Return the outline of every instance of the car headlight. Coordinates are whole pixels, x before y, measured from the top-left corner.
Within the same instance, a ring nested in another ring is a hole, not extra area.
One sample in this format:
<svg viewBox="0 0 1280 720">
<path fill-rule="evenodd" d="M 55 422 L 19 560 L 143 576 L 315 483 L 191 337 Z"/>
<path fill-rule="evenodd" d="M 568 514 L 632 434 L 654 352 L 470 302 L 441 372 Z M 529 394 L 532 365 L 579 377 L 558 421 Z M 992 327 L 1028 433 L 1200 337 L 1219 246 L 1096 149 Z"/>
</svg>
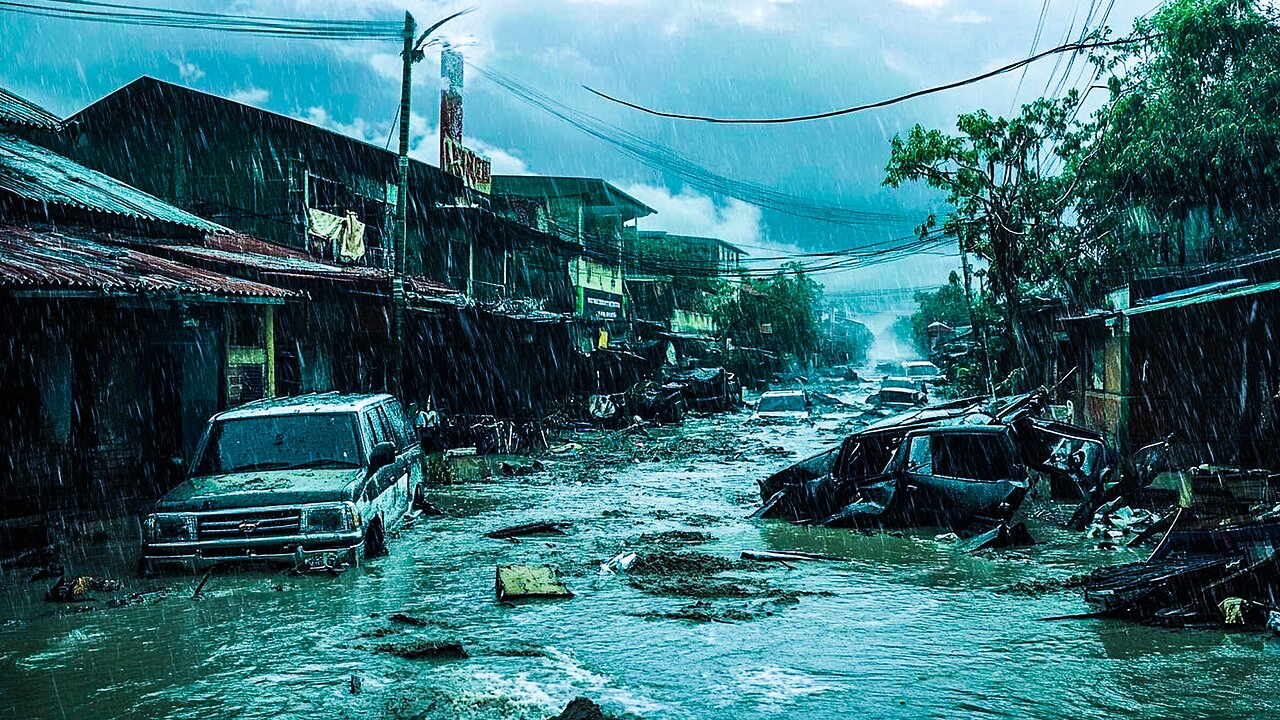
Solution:
<svg viewBox="0 0 1280 720">
<path fill-rule="evenodd" d="M 309 506 L 304 510 L 303 517 L 302 530 L 304 534 L 343 532 L 349 530 L 356 525 L 353 506 L 346 503 L 341 504 Z"/>
<path fill-rule="evenodd" d="M 196 522 L 194 515 L 182 514 L 152 514 L 147 517 L 144 523 L 144 535 L 150 542 L 175 542 L 190 541 L 195 538 Z"/>
</svg>

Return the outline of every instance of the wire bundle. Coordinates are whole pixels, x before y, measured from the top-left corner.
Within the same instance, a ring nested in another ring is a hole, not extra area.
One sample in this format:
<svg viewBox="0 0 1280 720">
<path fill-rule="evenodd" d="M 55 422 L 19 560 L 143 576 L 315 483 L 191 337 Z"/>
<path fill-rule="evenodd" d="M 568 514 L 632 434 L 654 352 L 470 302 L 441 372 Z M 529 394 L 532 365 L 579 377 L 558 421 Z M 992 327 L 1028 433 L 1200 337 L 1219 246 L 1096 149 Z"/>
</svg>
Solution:
<svg viewBox="0 0 1280 720">
<path fill-rule="evenodd" d="M 139 26 L 218 31 L 301 39 L 401 41 L 403 37 L 403 24 L 397 21 L 305 19 L 257 16 L 239 16 L 197 11 L 169 9 L 82 0 L 53 0 L 40 4 L 0 0 L 0 11 L 43 17 Z"/>
<path fill-rule="evenodd" d="M 890 224 L 899 231 L 919 220 L 902 214 L 856 210 L 834 203 L 789 194 L 754 183 L 731 179 L 682 157 L 672 149 L 641 137 L 589 114 L 569 107 L 532 88 L 498 72 L 468 63 L 470 67 L 523 103 L 552 115 L 581 131 L 611 145 L 624 154 L 648 166 L 674 175 L 693 187 L 735 198 L 754 206 L 804 218 L 842 226 L 882 228 Z"/>
</svg>

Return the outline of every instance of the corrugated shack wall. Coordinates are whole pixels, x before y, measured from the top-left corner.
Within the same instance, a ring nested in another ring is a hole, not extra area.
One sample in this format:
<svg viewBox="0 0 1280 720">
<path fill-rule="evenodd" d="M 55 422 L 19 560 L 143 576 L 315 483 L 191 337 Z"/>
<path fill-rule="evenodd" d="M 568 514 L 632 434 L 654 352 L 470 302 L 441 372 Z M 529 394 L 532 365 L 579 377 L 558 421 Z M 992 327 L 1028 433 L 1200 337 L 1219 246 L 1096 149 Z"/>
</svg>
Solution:
<svg viewBox="0 0 1280 720">
<path fill-rule="evenodd" d="M 68 152 L 86 164 L 132 182 L 154 194 L 241 231 L 299 249 L 308 249 L 303 209 L 321 203 L 320 188 L 334 185 L 344 207 L 332 206 L 326 210 L 357 209 L 382 239 L 390 239 L 395 200 L 396 156 L 385 149 L 291 118 L 183 87 L 144 77 L 96 102 L 72 118 L 74 124 L 65 134 Z M 440 250 L 428 241 L 425 213 L 437 204 L 454 202 L 466 193 L 461 181 L 421 162 L 411 160 L 409 249 Z"/>
<path fill-rule="evenodd" d="M 153 497 L 180 480 L 170 457 L 189 457 L 209 415 L 223 407 L 224 371 L 221 307 L 195 307 L 180 311 L 176 306 L 126 307 L 108 300 L 50 301 L 6 299 L 0 302 L 3 333 L 16 341 L 0 349 L 0 374 L 10 391 L 0 432 L 7 501 L 0 513 L 6 517 L 87 506 L 91 502 L 114 502 Z"/>
<path fill-rule="evenodd" d="M 1280 429 L 1280 355 L 1274 350 L 1280 330 L 1280 306 L 1273 292 L 1147 311 L 1138 308 L 1130 315 L 1117 314 L 1068 324 L 1073 356 L 1082 369 L 1075 395 L 1077 422 L 1103 433 L 1124 459 L 1143 446 L 1171 436 L 1202 462 L 1280 468 L 1280 445 L 1273 441 Z"/>
</svg>

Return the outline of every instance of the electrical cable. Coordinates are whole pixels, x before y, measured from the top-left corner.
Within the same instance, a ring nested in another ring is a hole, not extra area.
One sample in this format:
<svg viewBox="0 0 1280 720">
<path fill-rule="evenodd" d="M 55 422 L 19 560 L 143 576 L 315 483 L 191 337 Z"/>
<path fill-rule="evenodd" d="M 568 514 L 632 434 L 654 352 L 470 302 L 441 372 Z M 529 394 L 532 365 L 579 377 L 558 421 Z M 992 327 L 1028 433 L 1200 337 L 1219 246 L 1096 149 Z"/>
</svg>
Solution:
<svg viewBox="0 0 1280 720">
<path fill-rule="evenodd" d="M 648 114 L 660 117 L 720 124 L 784 124 L 832 118 L 892 105 L 916 98 L 973 84 L 1020 68 L 1050 56 L 1134 43 L 1151 39 L 1145 37 L 1083 43 L 1079 42 L 1067 43 L 981 74 L 946 84 L 923 89 L 892 98 L 851 107 L 809 114 L 774 118 L 730 118 L 672 112 L 653 109 L 606 94 L 589 86 L 583 86 L 586 90 L 608 101 Z"/>
</svg>

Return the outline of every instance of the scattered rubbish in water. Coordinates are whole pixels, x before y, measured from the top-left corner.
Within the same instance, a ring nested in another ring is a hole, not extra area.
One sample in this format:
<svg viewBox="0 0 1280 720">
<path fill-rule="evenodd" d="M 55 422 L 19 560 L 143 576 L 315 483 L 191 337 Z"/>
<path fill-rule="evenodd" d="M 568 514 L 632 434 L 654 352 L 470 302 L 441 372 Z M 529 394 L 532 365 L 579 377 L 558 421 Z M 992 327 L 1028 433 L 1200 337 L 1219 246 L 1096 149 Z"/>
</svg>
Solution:
<svg viewBox="0 0 1280 720">
<path fill-rule="evenodd" d="M 45 600 L 51 602 L 63 602 L 76 603 L 94 600 L 89 593 L 94 592 L 110 593 L 120 591 L 123 586 L 119 581 L 89 576 L 78 576 L 68 580 L 65 575 L 61 575 L 52 587 L 48 589 L 45 596 Z"/>
<path fill-rule="evenodd" d="M 502 461 L 499 466 L 500 473 L 504 476 L 511 477 L 531 475 L 543 471 L 546 467 L 539 461 L 536 460 L 531 463 L 525 464 L 516 464 L 509 461 Z"/>
<path fill-rule="evenodd" d="M 1035 541 L 1024 523 L 1019 522 L 1015 524 L 1002 523 L 996 527 L 961 542 L 958 546 L 959 550 L 966 553 L 973 553 L 990 549 L 999 549 L 1013 547 L 1024 547 L 1034 545 Z"/>
<path fill-rule="evenodd" d="M 616 555 L 612 558 L 600 565 L 600 575 L 610 574 L 616 572 L 626 572 L 632 565 L 638 556 L 634 553 L 627 553 L 623 552 Z"/>
<path fill-rule="evenodd" d="M 760 562 L 776 562 L 809 561 L 844 561 L 846 559 L 834 556 L 813 554 L 791 551 L 743 551 L 741 555 L 742 559 Z"/>
<path fill-rule="evenodd" d="M 213 575 L 214 571 L 211 567 L 204 575 L 197 585 L 192 594 L 192 599 L 197 600 L 201 599 L 205 587 Z"/>
</svg>

